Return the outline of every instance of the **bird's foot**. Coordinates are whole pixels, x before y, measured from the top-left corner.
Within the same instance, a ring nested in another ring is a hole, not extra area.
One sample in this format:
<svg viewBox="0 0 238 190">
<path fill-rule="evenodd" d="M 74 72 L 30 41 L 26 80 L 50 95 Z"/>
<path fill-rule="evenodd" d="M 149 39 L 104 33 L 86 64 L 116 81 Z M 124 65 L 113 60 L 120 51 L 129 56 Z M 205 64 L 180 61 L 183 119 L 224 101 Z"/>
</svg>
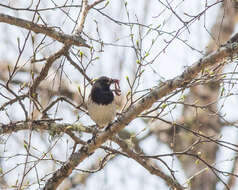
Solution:
<svg viewBox="0 0 238 190">
<path fill-rule="evenodd" d="M 122 117 L 123 113 L 116 113 L 116 118 L 115 122 L 117 123 L 121 121 L 122 119 Z"/>
<path fill-rule="evenodd" d="M 89 144 L 92 142 L 93 142 L 95 146 L 96 143 L 95 140 L 97 136 L 98 130 L 95 128 L 93 128 L 92 133 L 92 138 L 87 141 L 88 145 Z"/>
<path fill-rule="evenodd" d="M 106 126 L 105 131 L 107 131 L 111 129 L 112 123 L 109 123 L 107 127 Z"/>
<path fill-rule="evenodd" d="M 116 115 L 116 117 L 119 117 L 123 115 L 123 113 L 117 112 Z"/>
</svg>

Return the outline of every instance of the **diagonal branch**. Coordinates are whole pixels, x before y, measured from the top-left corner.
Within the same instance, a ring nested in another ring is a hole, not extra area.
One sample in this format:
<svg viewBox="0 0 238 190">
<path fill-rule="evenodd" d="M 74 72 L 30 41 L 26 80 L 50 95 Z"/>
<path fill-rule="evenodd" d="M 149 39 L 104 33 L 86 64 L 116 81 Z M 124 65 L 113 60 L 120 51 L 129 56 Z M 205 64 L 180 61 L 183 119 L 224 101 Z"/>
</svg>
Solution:
<svg viewBox="0 0 238 190">
<path fill-rule="evenodd" d="M 139 156 L 131 150 L 130 149 L 126 143 L 124 141 L 117 137 L 114 137 L 113 140 L 114 141 L 121 147 L 123 151 L 129 155 L 130 157 L 131 158 L 138 162 L 141 166 L 148 170 L 152 175 L 156 175 L 156 176 L 160 177 L 165 180 L 166 183 L 170 186 L 174 187 L 174 189 L 179 190 L 183 190 L 184 188 L 184 187 L 180 185 L 177 181 L 166 174 L 158 168 L 155 164 L 156 163 L 152 163 L 150 159 L 147 158 L 145 159 Z"/>
<path fill-rule="evenodd" d="M 76 36 L 77 35 L 80 35 L 82 33 L 84 26 L 84 25 L 86 18 L 87 15 L 89 10 L 88 7 L 88 0 L 82 0 L 82 9 L 80 14 L 80 18 L 78 23 L 74 32 Z"/>
<path fill-rule="evenodd" d="M 83 69 L 75 62 L 73 61 L 68 53 L 68 51 L 65 55 L 65 56 L 70 63 L 72 65 L 82 74 L 89 83 L 91 83 L 92 79 L 90 79 Z"/>
<path fill-rule="evenodd" d="M 55 31 L 52 27 L 48 27 L 40 24 L 36 24 L 30 21 L 29 21 L 15 17 L 0 13 L 0 22 L 2 22 L 17 26 L 30 30 L 36 33 L 39 33 L 44 34 L 58 41 L 67 45 L 73 45 L 80 46 L 89 47 L 85 42 L 85 40 L 79 36 L 64 34 L 60 32 Z"/>
<path fill-rule="evenodd" d="M 114 122 L 110 128 L 110 129 L 100 133 L 95 139 L 86 145 L 80 148 L 80 150 L 70 156 L 66 164 L 56 171 L 52 176 L 46 183 L 44 189 L 47 190 L 52 190 L 56 189 L 63 180 L 70 175 L 75 168 L 79 164 L 93 153 L 98 148 L 105 142 L 120 131 L 141 113 L 145 110 L 149 109 L 156 101 L 166 96 L 171 93 L 176 89 L 185 88 L 189 82 L 191 82 L 203 69 L 207 67 L 216 65 L 222 61 L 224 65 L 223 59 L 234 58 L 238 51 L 238 43 L 234 42 L 235 43 L 229 44 L 229 43 L 220 48 L 219 50 L 210 54 L 196 62 L 191 66 L 186 69 L 181 75 L 176 77 L 172 80 L 167 81 L 164 83 L 151 90 L 149 94 L 140 99 L 137 103 L 133 105 L 123 114 L 118 118 L 118 121 Z"/>
<path fill-rule="evenodd" d="M 83 30 L 85 21 L 88 13 L 90 9 L 91 9 L 98 4 L 104 1 L 105 0 L 97 0 L 90 5 L 88 5 L 88 0 L 82 0 L 82 9 L 80 14 L 80 18 L 75 30 L 74 33 L 76 36 L 81 34 Z"/>
<path fill-rule="evenodd" d="M 59 51 L 52 55 L 48 58 L 47 59 L 45 64 L 40 73 L 34 81 L 31 87 L 30 88 L 29 93 L 30 91 L 30 96 L 34 97 L 36 95 L 34 95 L 37 88 L 42 81 L 47 77 L 48 73 L 48 72 L 50 68 L 54 62 L 55 61 L 60 58 L 63 54 L 68 51 L 69 47 L 70 46 L 64 46 L 64 47 L 59 50 Z"/>
</svg>

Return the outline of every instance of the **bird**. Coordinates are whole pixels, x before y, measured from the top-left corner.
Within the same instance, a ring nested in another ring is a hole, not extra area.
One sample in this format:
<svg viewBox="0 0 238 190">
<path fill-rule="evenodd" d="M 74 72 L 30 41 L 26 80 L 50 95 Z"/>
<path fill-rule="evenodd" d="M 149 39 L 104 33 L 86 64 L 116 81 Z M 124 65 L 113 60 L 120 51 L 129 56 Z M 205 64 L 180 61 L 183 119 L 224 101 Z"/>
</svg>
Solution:
<svg viewBox="0 0 238 190">
<path fill-rule="evenodd" d="M 95 122 L 99 129 L 103 129 L 104 127 L 108 127 L 114 119 L 116 115 L 117 105 L 116 96 L 120 96 L 120 93 L 119 80 L 110 78 L 105 76 L 102 76 L 95 81 L 92 87 L 90 94 L 88 98 L 87 107 L 89 115 L 94 122 Z M 111 84 L 115 84 L 115 88 L 114 90 L 110 89 Z"/>
</svg>

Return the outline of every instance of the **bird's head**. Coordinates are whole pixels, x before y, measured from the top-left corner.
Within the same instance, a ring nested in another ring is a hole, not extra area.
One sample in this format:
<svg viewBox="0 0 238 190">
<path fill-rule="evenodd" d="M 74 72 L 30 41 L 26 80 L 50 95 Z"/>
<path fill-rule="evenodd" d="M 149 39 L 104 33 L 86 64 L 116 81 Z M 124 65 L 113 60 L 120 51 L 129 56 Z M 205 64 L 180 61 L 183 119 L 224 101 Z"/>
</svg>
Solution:
<svg viewBox="0 0 238 190">
<path fill-rule="evenodd" d="M 110 90 L 110 88 L 111 84 L 115 84 L 115 90 L 112 90 L 118 95 L 120 95 L 120 93 L 119 80 L 117 79 L 113 79 L 105 76 L 101 76 L 103 77 L 98 78 L 94 84 L 93 86 L 102 88 L 102 89 L 106 90 Z"/>
</svg>

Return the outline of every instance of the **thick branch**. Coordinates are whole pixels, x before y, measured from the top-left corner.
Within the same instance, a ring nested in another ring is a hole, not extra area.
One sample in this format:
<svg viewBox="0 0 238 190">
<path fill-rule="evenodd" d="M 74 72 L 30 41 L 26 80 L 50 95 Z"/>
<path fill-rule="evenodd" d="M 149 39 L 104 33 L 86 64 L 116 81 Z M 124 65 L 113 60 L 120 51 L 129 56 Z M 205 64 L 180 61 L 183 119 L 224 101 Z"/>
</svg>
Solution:
<svg viewBox="0 0 238 190">
<path fill-rule="evenodd" d="M 201 59 L 185 70 L 181 75 L 176 77 L 172 80 L 170 80 L 155 88 L 146 96 L 142 98 L 134 105 L 129 108 L 128 111 L 119 117 L 117 122 L 114 122 L 110 129 L 100 133 L 92 142 L 82 147 L 79 151 L 74 154 L 72 154 L 66 164 L 56 171 L 53 175 L 47 182 L 44 188 L 46 190 L 52 190 L 56 189 L 61 182 L 72 173 L 76 166 L 89 156 L 98 148 L 105 142 L 121 130 L 127 125 L 141 113 L 145 110 L 150 108 L 156 101 L 164 97 L 172 92 L 176 89 L 185 88 L 187 84 L 193 80 L 205 67 L 212 66 L 216 65 L 221 62 L 226 58 L 232 57 L 233 55 L 238 53 L 238 44 L 236 43 L 228 44 L 219 50 L 215 52 L 210 54 L 202 59 Z"/>
<path fill-rule="evenodd" d="M 23 130 L 28 130 L 29 128 L 29 123 L 32 127 L 32 130 L 47 130 L 58 133 L 62 132 L 71 131 L 71 132 L 74 131 L 81 132 L 92 133 L 92 132 L 91 128 L 86 127 L 80 124 L 73 124 L 75 125 L 64 123 L 66 124 L 55 123 L 56 120 L 44 119 L 46 120 L 38 120 L 31 122 L 30 120 L 29 122 L 25 121 L 20 122 L 16 123 L 12 123 L 7 125 L 0 125 L 0 135 L 5 134 L 9 134 L 13 132 L 17 132 Z"/>
<path fill-rule="evenodd" d="M 82 9 L 80 14 L 80 18 L 77 27 L 76 25 L 75 33 L 76 35 L 80 35 L 81 34 L 84 27 L 85 20 L 89 10 L 88 7 L 88 0 L 82 0 Z"/>
<path fill-rule="evenodd" d="M 90 5 L 88 5 L 88 0 L 82 0 L 82 9 L 80 14 L 79 21 L 77 25 L 74 33 L 76 36 L 81 34 L 83 30 L 85 21 L 89 10 L 91 9 L 98 4 L 104 1 L 105 0 L 98 0 L 93 3 Z"/>
<path fill-rule="evenodd" d="M 74 45 L 79 46 L 90 47 L 84 42 L 86 41 L 79 36 L 71 35 L 64 34 L 56 31 L 53 28 L 44 26 L 44 25 L 34 23 L 26 20 L 0 13 L 0 22 L 2 22 L 17 26 L 30 30 L 36 33 L 39 33 L 44 34 L 58 41 L 67 45 Z"/>
</svg>

